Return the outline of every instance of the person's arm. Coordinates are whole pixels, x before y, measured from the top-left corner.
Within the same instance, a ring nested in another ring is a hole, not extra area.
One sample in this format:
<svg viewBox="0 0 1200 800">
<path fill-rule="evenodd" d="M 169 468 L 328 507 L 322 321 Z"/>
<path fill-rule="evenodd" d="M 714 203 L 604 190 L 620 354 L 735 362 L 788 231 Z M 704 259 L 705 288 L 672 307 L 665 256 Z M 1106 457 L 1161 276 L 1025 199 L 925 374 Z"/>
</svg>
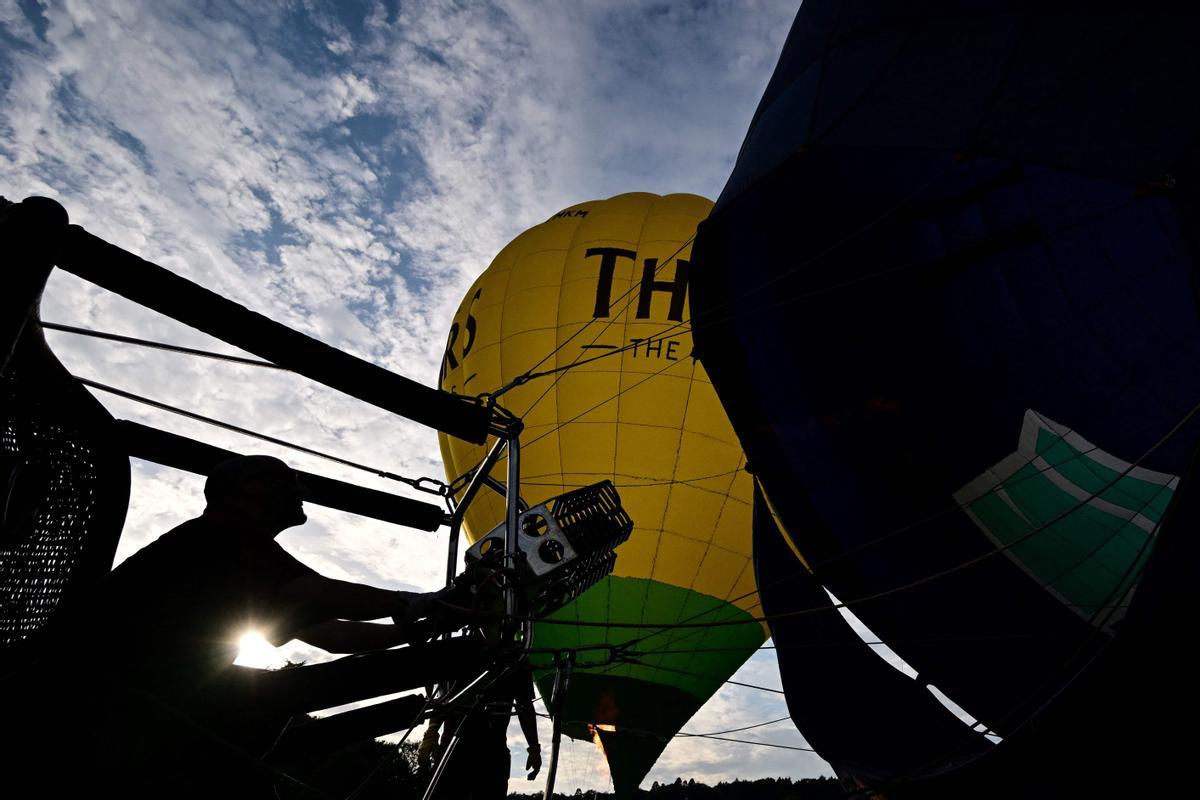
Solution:
<svg viewBox="0 0 1200 800">
<path fill-rule="evenodd" d="M 334 654 L 345 654 L 390 648 L 407 642 L 406 631 L 403 626 L 356 621 L 328 620 L 292 633 L 289 638 L 295 638 Z M 284 642 L 272 642 L 278 645 Z"/>
<path fill-rule="evenodd" d="M 415 593 L 389 590 L 330 578 L 314 573 L 297 576 L 286 583 L 280 591 L 279 601 L 284 605 L 306 609 L 315 616 L 327 619 L 360 620 L 372 620 L 401 615 L 413 599 L 421 596 Z"/>
<path fill-rule="evenodd" d="M 528 780 L 534 780 L 540 770 L 542 763 L 535 711 L 532 702 L 524 698 L 517 698 L 515 702 L 516 706 L 516 715 L 527 744 L 527 761 L 524 769 L 530 770 Z"/>
<path fill-rule="evenodd" d="M 429 721 L 418 749 L 417 760 L 419 768 L 432 771 L 436 765 L 440 751 L 439 732 L 442 722 L 440 717 L 432 716 Z"/>
</svg>

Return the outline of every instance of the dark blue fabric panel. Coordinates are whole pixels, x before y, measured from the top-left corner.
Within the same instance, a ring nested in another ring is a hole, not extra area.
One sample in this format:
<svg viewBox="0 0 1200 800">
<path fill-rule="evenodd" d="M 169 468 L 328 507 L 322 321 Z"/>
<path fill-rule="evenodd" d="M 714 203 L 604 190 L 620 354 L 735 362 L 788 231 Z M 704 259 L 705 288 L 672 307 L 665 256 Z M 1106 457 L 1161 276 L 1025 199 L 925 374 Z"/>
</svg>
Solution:
<svg viewBox="0 0 1200 800">
<path fill-rule="evenodd" d="M 765 614 L 772 617 L 771 626 L 790 715 L 808 743 L 844 777 L 871 785 L 924 773 L 932 765 L 941 765 L 987 751 L 991 744 L 946 710 L 924 686 L 894 669 L 871 650 L 830 605 L 829 596 L 796 559 L 757 491 L 754 509 L 754 546 L 756 577 Z"/>
<path fill-rule="evenodd" d="M 887 2 L 867 0 L 805 0 L 752 126 L 736 168 L 694 247 L 692 304 L 696 346 L 763 486 L 823 582 L 844 599 L 879 596 L 856 611 L 928 680 L 1000 732 L 1018 731 L 1107 640 L 996 546 L 952 500 L 955 492 L 1014 451 L 1027 409 L 1066 426 L 1114 459 L 1179 476 L 1200 433 L 1193 413 L 1200 401 L 1200 342 L 1194 257 L 1200 223 L 1192 186 L 1200 176 L 1200 105 L 1185 102 L 1200 84 L 1200 10 L 1174 3 L 1056 0 Z M 765 603 L 789 599 L 767 589 Z"/>
<path fill-rule="evenodd" d="M 821 78 L 820 63 L 814 63 L 781 90 L 775 102 L 766 108 L 761 119 L 761 126 L 751 130 L 744 144 L 739 161 L 743 166 L 738 173 L 738 182 L 746 187 L 767 173 L 805 143 L 807 135 L 813 98 Z M 762 131 L 763 135 L 757 135 L 756 131 Z"/>
<path fill-rule="evenodd" d="M 954 149 L 966 148 L 977 125 L 992 108 L 992 88 L 1000 83 L 1005 71 L 1010 46 L 1021 20 L 1015 15 L 994 16 L 982 15 L 947 19 L 927 18 L 912 21 L 898 32 L 903 41 L 895 56 L 880 65 L 879 70 L 847 114 L 819 119 L 814 141 L 847 145 L 932 146 Z M 831 76 L 842 71 L 840 58 L 829 69 Z"/>
<path fill-rule="evenodd" d="M 717 203 L 718 210 L 748 187 L 768 162 L 783 163 L 793 142 L 835 146 L 947 148 L 1129 181 L 1150 181 L 1197 172 L 1196 130 L 1200 125 L 1200 105 L 1181 102 L 1181 87 L 1200 84 L 1200 9 L 1161 0 L 1137 3 L 1018 0 L 1004 3 L 945 0 L 917 3 L 806 0 L 799 12 L 775 72 L 751 124 L 738 166 Z M 784 108 L 804 110 L 783 124 Z M 796 90 L 794 83 L 815 84 L 813 90 Z"/>
</svg>

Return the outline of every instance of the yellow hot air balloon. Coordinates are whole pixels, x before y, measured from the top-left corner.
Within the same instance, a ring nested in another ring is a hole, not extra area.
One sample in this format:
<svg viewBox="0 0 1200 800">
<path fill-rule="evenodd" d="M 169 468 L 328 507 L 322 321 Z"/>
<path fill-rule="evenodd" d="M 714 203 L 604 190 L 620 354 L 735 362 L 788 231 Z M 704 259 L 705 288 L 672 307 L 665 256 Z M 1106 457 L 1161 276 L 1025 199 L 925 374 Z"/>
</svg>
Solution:
<svg viewBox="0 0 1200 800">
<path fill-rule="evenodd" d="M 636 638 L 636 662 L 575 670 L 566 699 L 563 728 L 568 735 L 601 741 L 617 792 L 627 793 L 640 783 L 670 738 L 766 638 L 766 628 L 749 620 L 758 605 L 751 554 L 752 483 L 740 445 L 701 365 L 693 358 L 687 297 L 690 241 L 713 203 L 696 195 L 632 193 L 570 207 L 522 234 L 505 247 L 467 293 L 451 326 L 441 377 L 441 388 L 468 396 L 493 392 L 523 374 L 567 368 L 517 386 L 503 395 L 501 404 L 523 419 L 520 489 L 529 504 L 605 479 L 613 480 L 636 528 L 619 549 L 614 573 L 550 618 L 595 623 L 657 623 L 747 620 L 746 624 L 659 630 L 537 624 L 533 644 L 538 649 L 622 644 Z M 503 520 L 503 498 L 488 492 L 476 498 L 465 519 L 471 542 Z M 454 478 L 479 463 L 484 448 L 443 436 L 440 443 L 448 477 Z M 542 695 L 550 697 L 550 672 L 538 675 Z M 494 475 L 504 481 L 506 465 L 501 462 Z M 601 656 L 598 650 L 581 654 L 585 660 Z"/>
</svg>

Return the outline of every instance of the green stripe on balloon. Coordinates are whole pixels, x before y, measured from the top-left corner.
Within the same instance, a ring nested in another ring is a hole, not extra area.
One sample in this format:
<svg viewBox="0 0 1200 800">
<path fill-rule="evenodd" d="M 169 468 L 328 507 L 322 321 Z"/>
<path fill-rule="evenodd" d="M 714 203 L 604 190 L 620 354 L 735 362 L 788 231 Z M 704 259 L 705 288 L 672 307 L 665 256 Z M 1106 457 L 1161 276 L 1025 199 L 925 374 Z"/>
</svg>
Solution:
<svg viewBox="0 0 1200 800">
<path fill-rule="evenodd" d="M 601 667 L 582 667 L 574 671 L 563 716 L 564 732 L 576 739 L 596 740 L 588 725 L 614 726 L 616 730 L 600 729 L 613 780 L 619 792 L 637 787 L 673 735 L 765 640 L 763 628 L 744 610 L 710 595 L 652 580 L 609 576 L 576 600 L 547 617 L 557 622 L 662 623 L 743 620 L 745 624 L 658 630 L 581 625 L 537 624 L 534 630 L 534 650 L 576 650 L 580 663 L 603 661 L 608 646 L 620 646 L 639 639 L 626 650 L 636 663 L 617 662 Z M 549 700 L 554 682 L 553 656 L 540 651 L 531 657 L 539 690 Z"/>
</svg>

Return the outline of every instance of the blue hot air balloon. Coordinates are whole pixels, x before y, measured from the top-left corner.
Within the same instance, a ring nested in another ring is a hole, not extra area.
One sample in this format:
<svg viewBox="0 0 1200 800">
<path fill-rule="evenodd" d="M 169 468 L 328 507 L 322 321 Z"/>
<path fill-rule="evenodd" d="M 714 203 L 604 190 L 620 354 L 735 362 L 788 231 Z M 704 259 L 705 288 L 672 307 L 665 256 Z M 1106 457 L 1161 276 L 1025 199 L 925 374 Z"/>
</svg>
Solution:
<svg viewBox="0 0 1200 800">
<path fill-rule="evenodd" d="M 1188 463 L 1200 435 L 1200 325 L 1196 289 L 1196 173 L 1200 110 L 1190 100 L 1200 80 L 1200 25 L 1195 14 L 1167 3 L 971 2 L 882 3 L 805 0 L 747 134 L 736 167 L 695 245 L 692 306 L 697 352 L 727 410 L 762 490 L 756 545 L 760 593 L 771 621 L 794 720 L 846 780 L 897 797 L 981 796 L 994 792 L 1101 796 L 1120 781 L 1161 780 L 1185 755 L 1181 726 L 1162 722 L 1175 706 L 1197 699 L 1176 640 L 1196 602 L 1182 588 L 1200 574 L 1190 541 Z M 919 680 L 879 678 L 881 663 L 816 608 L 829 605 L 822 586 L 836 594 L 919 673 Z M 935 685 L 996 736 L 989 740 L 953 719 L 927 690 Z"/>
</svg>

